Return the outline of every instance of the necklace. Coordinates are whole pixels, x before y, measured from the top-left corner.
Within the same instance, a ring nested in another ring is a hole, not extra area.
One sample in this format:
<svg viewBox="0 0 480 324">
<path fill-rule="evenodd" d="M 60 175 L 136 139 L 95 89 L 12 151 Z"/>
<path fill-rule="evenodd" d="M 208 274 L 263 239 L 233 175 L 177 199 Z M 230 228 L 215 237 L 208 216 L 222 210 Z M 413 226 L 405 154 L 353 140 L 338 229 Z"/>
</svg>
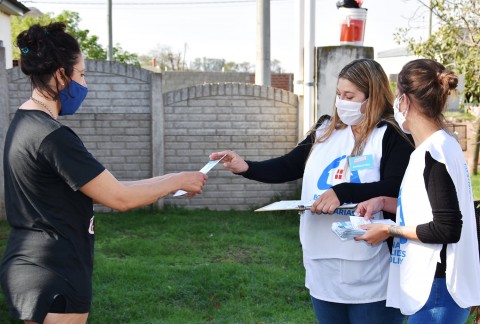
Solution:
<svg viewBox="0 0 480 324">
<path fill-rule="evenodd" d="M 29 98 L 35 103 L 40 105 L 46 109 L 49 113 L 53 119 L 57 119 L 54 116 L 54 115 L 51 110 L 46 104 L 39 100 L 32 97 Z"/>
</svg>

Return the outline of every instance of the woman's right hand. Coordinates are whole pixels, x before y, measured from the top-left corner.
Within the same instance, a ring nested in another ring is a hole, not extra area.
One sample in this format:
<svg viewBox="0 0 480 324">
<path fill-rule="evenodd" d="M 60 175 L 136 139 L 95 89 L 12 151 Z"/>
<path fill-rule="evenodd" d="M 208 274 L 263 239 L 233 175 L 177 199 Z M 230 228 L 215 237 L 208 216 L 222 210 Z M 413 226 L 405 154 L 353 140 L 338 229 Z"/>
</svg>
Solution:
<svg viewBox="0 0 480 324">
<path fill-rule="evenodd" d="M 243 173 L 247 171 L 249 167 L 245 160 L 239 156 L 236 152 L 232 151 L 222 151 L 220 152 L 211 153 L 209 157 L 211 161 L 212 160 L 217 160 L 225 156 L 221 162 L 225 168 L 234 173 Z"/>
<path fill-rule="evenodd" d="M 358 204 L 355 212 L 366 219 L 370 219 L 374 218 L 374 214 L 381 211 L 385 211 L 394 214 L 396 213 L 398 199 L 394 197 L 379 196 L 365 201 Z"/>
<path fill-rule="evenodd" d="M 207 175 L 197 171 L 193 172 L 181 172 L 176 175 L 180 177 L 181 185 L 181 189 L 187 192 L 189 197 L 193 197 L 194 195 L 202 193 L 203 188 L 208 178 Z"/>
<path fill-rule="evenodd" d="M 372 219 L 374 214 L 383 210 L 384 208 L 385 202 L 384 197 L 375 197 L 360 203 L 357 206 L 355 213 L 360 215 L 368 220 Z"/>
</svg>

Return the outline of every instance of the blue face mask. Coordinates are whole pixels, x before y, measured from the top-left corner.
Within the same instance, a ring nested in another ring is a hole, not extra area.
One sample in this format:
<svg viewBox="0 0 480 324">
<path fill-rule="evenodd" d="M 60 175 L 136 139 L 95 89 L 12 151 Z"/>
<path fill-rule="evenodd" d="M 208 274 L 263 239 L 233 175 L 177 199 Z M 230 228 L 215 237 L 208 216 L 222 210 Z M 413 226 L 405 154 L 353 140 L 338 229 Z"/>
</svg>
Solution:
<svg viewBox="0 0 480 324">
<path fill-rule="evenodd" d="M 88 92 L 88 88 L 83 86 L 72 79 L 68 86 L 62 90 L 59 91 L 59 95 L 61 104 L 61 110 L 59 115 L 63 116 L 68 115 L 73 115 L 78 109 L 86 97 Z"/>
</svg>

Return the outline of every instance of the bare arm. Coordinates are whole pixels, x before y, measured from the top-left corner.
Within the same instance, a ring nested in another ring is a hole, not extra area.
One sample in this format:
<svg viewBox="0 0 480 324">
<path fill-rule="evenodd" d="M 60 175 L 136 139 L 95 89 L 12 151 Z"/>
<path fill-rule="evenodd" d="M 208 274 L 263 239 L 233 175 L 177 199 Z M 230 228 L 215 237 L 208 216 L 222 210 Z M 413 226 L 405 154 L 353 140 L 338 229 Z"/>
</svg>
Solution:
<svg viewBox="0 0 480 324">
<path fill-rule="evenodd" d="M 367 232 L 361 236 L 355 238 L 356 242 L 357 241 L 363 240 L 370 244 L 374 245 L 382 242 L 391 236 L 396 237 L 402 237 L 413 240 L 419 240 L 419 239 L 416 233 L 416 226 L 400 226 L 396 225 L 376 224 L 369 224 L 367 225 L 362 225 L 361 228 L 367 230 Z"/>
<path fill-rule="evenodd" d="M 177 190 L 181 189 L 193 194 L 200 194 L 207 179 L 207 176 L 199 172 L 185 172 L 169 174 L 144 180 L 121 182 L 116 179 L 108 170 L 105 170 L 92 180 L 80 188 L 80 191 L 94 200 L 94 201 L 116 210 L 123 211 L 147 205 Z"/>
<path fill-rule="evenodd" d="M 416 226 L 404 226 L 380 224 L 369 224 L 361 226 L 363 229 L 367 229 L 367 233 L 354 239 L 357 240 L 364 240 L 370 244 L 377 244 L 382 242 L 391 236 L 396 237 L 402 237 L 414 240 L 419 240 L 416 233 Z M 356 212 L 367 219 L 371 219 L 372 215 L 380 211 L 386 211 L 392 213 L 396 213 L 397 202 L 397 198 L 381 196 L 370 199 L 361 203 L 357 207 Z"/>
</svg>

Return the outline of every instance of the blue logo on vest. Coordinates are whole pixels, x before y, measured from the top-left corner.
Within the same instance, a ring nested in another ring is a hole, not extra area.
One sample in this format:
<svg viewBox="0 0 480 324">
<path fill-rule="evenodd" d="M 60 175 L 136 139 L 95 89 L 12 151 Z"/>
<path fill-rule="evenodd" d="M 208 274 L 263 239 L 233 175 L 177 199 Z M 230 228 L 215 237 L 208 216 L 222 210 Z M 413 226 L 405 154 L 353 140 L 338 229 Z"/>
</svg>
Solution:
<svg viewBox="0 0 480 324">
<path fill-rule="evenodd" d="M 400 220 L 399 225 L 401 226 L 405 226 L 404 218 L 403 215 L 403 211 L 401 201 L 402 188 L 400 188 L 399 194 L 397 202 L 398 214 Z M 407 239 L 402 237 L 399 240 L 401 244 L 403 244 L 407 242 Z"/>
<path fill-rule="evenodd" d="M 318 189 L 322 190 L 326 190 L 332 187 L 332 183 L 327 183 L 330 178 L 330 174 L 332 170 L 336 170 L 339 166 L 341 161 L 347 158 L 347 154 L 342 156 L 335 159 L 325 168 L 320 177 L 317 183 Z M 361 183 L 358 173 L 358 171 L 351 171 L 350 176 L 350 183 Z M 339 176 L 341 180 L 343 170 L 338 170 L 336 172 L 341 174 Z M 333 178 L 338 178 L 335 174 Z"/>
</svg>

